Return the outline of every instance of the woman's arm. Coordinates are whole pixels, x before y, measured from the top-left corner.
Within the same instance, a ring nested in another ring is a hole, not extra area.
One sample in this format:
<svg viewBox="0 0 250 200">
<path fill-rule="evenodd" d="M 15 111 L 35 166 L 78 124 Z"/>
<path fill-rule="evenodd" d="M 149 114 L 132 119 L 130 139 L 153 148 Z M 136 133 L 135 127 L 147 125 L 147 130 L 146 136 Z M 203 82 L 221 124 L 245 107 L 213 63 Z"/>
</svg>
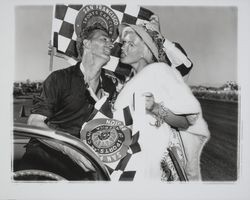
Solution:
<svg viewBox="0 0 250 200">
<path fill-rule="evenodd" d="M 170 110 L 165 107 L 161 104 L 154 101 L 154 97 L 153 94 L 149 93 L 145 93 L 147 94 L 144 94 L 146 102 L 145 107 L 146 105 L 146 111 L 147 113 L 152 115 L 156 118 L 162 121 L 163 121 L 171 126 L 182 129 L 187 129 L 189 126 L 190 125 L 188 119 L 183 115 L 177 115 L 175 114 Z"/>
<path fill-rule="evenodd" d="M 184 115 L 177 115 L 172 112 L 168 109 L 162 105 L 158 103 L 154 103 L 153 110 L 152 108 L 151 113 L 155 115 L 157 117 L 163 120 L 163 121 L 171 126 L 176 127 L 174 128 L 187 129 L 189 127 L 189 123 L 187 119 Z"/>
</svg>

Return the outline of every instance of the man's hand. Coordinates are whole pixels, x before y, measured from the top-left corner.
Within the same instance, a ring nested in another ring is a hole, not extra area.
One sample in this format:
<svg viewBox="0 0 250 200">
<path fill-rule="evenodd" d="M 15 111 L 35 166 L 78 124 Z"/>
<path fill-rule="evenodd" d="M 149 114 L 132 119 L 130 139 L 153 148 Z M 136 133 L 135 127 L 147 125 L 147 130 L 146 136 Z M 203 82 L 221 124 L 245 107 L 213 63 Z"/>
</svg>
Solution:
<svg viewBox="0 0 250 200">
<path fill-rule="evenodd" d="M 43 128 L 50 129 L 46 123 L 44 122 L 47 118 L 46 116 L 38 114 L 31 114 L 28 119 L 27 123 L 28 125 L 35 126 Z"/>
</svg>

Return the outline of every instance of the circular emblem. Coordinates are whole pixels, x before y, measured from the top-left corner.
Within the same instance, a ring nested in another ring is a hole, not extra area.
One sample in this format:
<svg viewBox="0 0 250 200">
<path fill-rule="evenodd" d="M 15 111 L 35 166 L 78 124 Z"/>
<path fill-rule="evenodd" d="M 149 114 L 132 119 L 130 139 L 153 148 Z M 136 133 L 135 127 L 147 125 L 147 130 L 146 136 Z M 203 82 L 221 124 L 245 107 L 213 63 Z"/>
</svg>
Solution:
<svg viewBox="0 0 250 200">
<path fill-rule="evenodd" d="M 117 16 L 112 9 L 104 5 L 87 5 L 82 8 L 79 12 L 76 18 L 75 25 L 75 32 L 78 37 L 82 29 L 86 28 L 87 26 L 92 25 L 95 23 L 99 23 L 108 30 L 108 32 L 110 36 L 113 41 L 118 37 L 117 29 L 119 24 L 119 20 Z"/>
<path fill-rule="evenodd" d="M 122 158 L 126 155 L 128 149 L 131 142 L 131 131 L 120 121 L 112 119 L 107 119 L 102 118 L 98 119 L 95 119 L 88 122 L 81 132 L 81 139 L 91 147 L 99 156 L 103 162 L 109 163 L 114 162 Z"/>
</svg>

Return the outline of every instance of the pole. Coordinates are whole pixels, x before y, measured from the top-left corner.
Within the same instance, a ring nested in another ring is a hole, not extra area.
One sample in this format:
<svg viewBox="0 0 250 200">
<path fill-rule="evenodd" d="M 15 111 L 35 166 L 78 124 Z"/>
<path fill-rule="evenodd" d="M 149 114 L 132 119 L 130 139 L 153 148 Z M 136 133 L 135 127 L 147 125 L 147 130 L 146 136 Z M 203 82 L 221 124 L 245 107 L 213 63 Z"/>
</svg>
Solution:
<svg viewBox="0 0 250 200">
<path fill-rule="evenodd" d="M 49 41 L 48 54 L 50 55 L 49 70 L 50 71 L 54 70 L 53 69 L 53 58 L 55 54 L 55 47 L 52 46 L 51 41 L 52 40 Z"/>
</svg>

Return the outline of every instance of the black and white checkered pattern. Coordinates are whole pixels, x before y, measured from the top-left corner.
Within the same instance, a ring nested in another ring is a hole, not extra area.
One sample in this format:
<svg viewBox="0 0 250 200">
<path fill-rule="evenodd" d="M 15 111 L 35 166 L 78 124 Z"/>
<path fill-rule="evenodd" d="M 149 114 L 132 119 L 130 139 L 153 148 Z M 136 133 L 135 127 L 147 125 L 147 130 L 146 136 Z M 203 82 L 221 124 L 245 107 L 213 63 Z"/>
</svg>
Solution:
<svg viewBox="0 0 250 200">
<path fill-rule="evenodd" d="M 131 128 L 130 132 L 132 140 L 127 151 L 126 155 L 121 159 L 114 162 L 109 163 L 105 163 L 108 170 L 111 175 L 111 179 L 113 180 L 126 181 L 131 181 L 133 180 L 136 173 L 136 169 L 130 169 L 127 167 L 128 163 L 132 160 L 134 155 L 139 152 L 141 151 L 140 145 L 138 139 L 139 141 L 139 131 L 138 131 L 134 133 Z M 101 99 L 96 103 L 95 108 L 91 115 L 89 119 L 89 121 L 94 119 L 105 118 L 110 118 L 104 114 L 105 106 L 107 106 L 107 102 L 104 97 L 103 99 Z M 121 119 L 121 120 L 125 126 L 130 127 L 133 125 L 133 119 L 130 110 L 128 106 L 123 109 L 123 119 Z M 85 122 L 82 127 L 82 131 L 84 128 L 88 123 L 89 122 Z M 81 132 L 81 138 L 83 138 L 82 135 L 83 135 Z"/>
<path fill-rule="evenodd" d="M 58 53 L 65 54 L 70 57 L 77 58 L 76 42 L 77 36 L 75 30 L 74 31 L 75 20 L 77 16 L 83 5 L 56 5 L 55 7 L 52 32 L 53 32 L 53 36 L 52 41 L 53 41 L 53 45 L 56 49 Z M 121 24 L 124 22 L 132 24 L 139 24 L 149 20 L 149 19 L 153 13 L 147 9 L 138 6 L 120 5 L 112 5 L 108 6 L 117 16 Z M 114 48 L 111 53 L 111 58 L 108 64 L 103 68 L 111 71 L 121 75 L 129 75 L 131 67 L 129 67 L 126 65 L 119 63 L 120 51 L 120 45 L 117 39 L 114 43 Z"/>
<path fill-rule="evenodd" d="M 131 109 L 128 105 L 122 109 L 122 119 L 120 119 L 126 127 L 130 128 L 130 131 L 125 134 L 130 134 L 131 141 L 124 157 L 119 160 L 112 162 L 106 162 L 105 164 L 111 176 L 111 181 L 133 181 L 138 169 L 134 168 L 133 162 L 140 156 L 141 148 L 139 139 L 140 137 L 140 130 L 133 130 L 133 118 L 130 111 L 134 110 L 134 105 Z M 186 165 L 187 160 L 186 155 L 180 134 L 178 130 L 172 129 L 172 131 L 170 134 L 170 141 L 169 146 L 164 153 L 162 159 L 162 174 L 161 181 L 188 181 L 184 168 Z M 107 98 L 101 98 L 95 105 L 94 111 L 92 113 L 88 121 L 91 122 L 91 120 L 100 119 L 109 119 L 113 116 L 107 116 L 105 112 L 105 108 L 108 104 Z M 85 125 L 86 127 L 89 122 L 85 122 L 82 127 L 81 135 L 81 139 L 88 145 L 84 132 Z M 96 152 L 98 156 L 98 151 L 96 151 Z M 95 148 L 92 149 L 95 150 Z"/>
<path fill-rule="evenodd" d="M 75 23 L 76 18 L 79 12 L 85 5 L 56 5 L 54 8 L 54 15 L 52 29 L 52 44 L 56 49 L 56 53 L 64 54 L 72 58 L 77 58 L 76 41 L 77 37 L 76 33 L 74 29 Z M 116 14 L 118 18 L 120 23 L 139 24 L 149 20 L 149 19 L 154 13 L 149 10 L 139 6 L 131 5 L 106 5 Z M 114 42 L 114 47 L 111 53 L 111 58 L 104 68 L 105 69 L 119 75 L 125 76 L 129 76 L 131 68 L 129 65 L 123 64 L 119 62 L 121 44 L 119 43 L 117 38 Z M 188 64 L 182 63 L 173 64 L 171 61 L 171 56 L 166 52 L 167 56 L 170 58 L 168 64 L 171 66 L 176 67 L 177 71 L 178 69 L 183 76 L 187 75 L 193 66 L 191 60 Z M 181 52 L 185 53 L 182 47 L 177 43 L 174 44 Z"/>
<path fill-rule="evenodd" d="M 58 53 L 66 54 L 68 56 L 77 58 L 76 43 L 77 36 L 74 30 L 74 26 L 76 17 L 78 15 L 79 11 L 82 7 L 82 5 L 56 5 L 54 9 L 54 15 L 52 29 L 52 39 L 53 45 L 56 49 Z"/>
</svg>

